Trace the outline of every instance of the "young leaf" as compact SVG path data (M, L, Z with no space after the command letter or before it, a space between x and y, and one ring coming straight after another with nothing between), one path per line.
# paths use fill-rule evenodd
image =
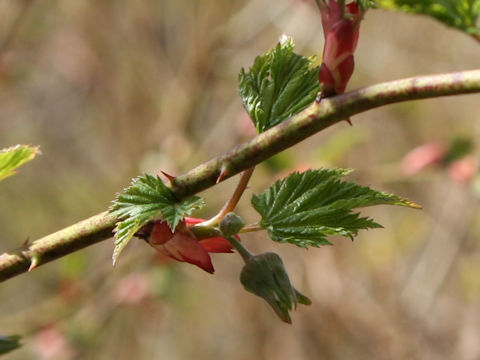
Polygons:
M17 145L12 147L0 150L0 180L4 179L15 174L16 173L15 169L27 162L31 160L40 153L38 147L34 147L26 145Z
M179 201L174 196L171 191L158 176L156 177L147 174L133 180L131 185L118 195L109 211L122 220L116 223L115 236L116 238L114 252L112 257L114 265L122 250L139 229L151 220L160 217L167 222L173 232L179 222L186 216L191 214L194 210L203 206L204 202L202 198L195 196Z
M351 170L343 169L320 169L318 170L311 170L301 173L293 173L286 178L278 181L261 194L252 196L252 204L262 217L260 225L267 230L272 240L279 242L287 242L301 247L326 245L331 243L325 238L329 235L339 235L353 239L360 229L378 228L382 226L370 219L352 211L357 208L381 204L398 205L416 208L421 206L397 196L381 192L349 182L340 181L340 178L348 174Z
M0 355L7 353L20 347L21 346L20 341L21 337L16 335L8 336L1 336L0 334Z
M387 9L397 10L409 13L428 15L443 23L448 26L454 27L473 35L480 35L480 29L476 26L478 17L480 13L480 0L375 0L380 7Z
M293 52L294 44L291 38L284 36L276 47L256 58L253 65L247 73L243 68L239 75L239 92L245 107L259 133L263 132L301 111L313 102L319 90L318 75L319 67L311 68L314 57L306 58Z

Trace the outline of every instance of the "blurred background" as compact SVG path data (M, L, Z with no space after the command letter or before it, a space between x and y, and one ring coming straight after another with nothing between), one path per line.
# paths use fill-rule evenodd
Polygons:
M237 211L251 223L259 219L249 206L249 197L292 170L323 166L355 168L351 180L400 195L423 205L423 211L389 206L365 210L386 228L362 233L353 242L333 238L334 246L305 250L268 241L265 232L242 236L243 242L255 252L276 251L283 257L295 286L314 302L292 313L293 325L282 324L264 301L244 291L238 279L242 259L234 254L213 255L216 274L212 276L193 266L159 259L143 241L131 241L115 268L111 267L112 240L108 240L0 284L0 334L24 334L23 348L4 356L8 359L233 359L480 359L480 306L480 183L476 174L480 120L480 94L396 104L352 117L354 127L341 123L284 152L258 167ZM0 254L106 209L116 194L141 172L180 174L254 136L237 92L236 77L242 67L250 67L255 57L275 45L282 32L293 36L299 53L321 55L323 44L320 16L312 0L251 0L101 1L5 0L0 2L0 149L19 143L40 145L43 155L20 169L20 174L0 183ZM349 89L403 77L480 68L480 44L464 34L426 18L371 10L362 24L355 71ZM202 194L209 205L196 215L203 218L215 214L235 186L236 177Z

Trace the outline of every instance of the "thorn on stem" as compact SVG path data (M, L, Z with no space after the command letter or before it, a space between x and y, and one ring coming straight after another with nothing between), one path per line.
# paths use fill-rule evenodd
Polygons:
M38 255L33 255L31 259L31 263L29 268L28 271L29 272L36 268L39 265L40 261L40 256Z
M224 165L223 164L219 175L216 181L216 185L217 184L223 180L227 175L227 167Z
M174 181L176 177L169 174L163 171L160 172L171 182L173 182Z
M344 120L351 126L353 126L351 119L349 117Z

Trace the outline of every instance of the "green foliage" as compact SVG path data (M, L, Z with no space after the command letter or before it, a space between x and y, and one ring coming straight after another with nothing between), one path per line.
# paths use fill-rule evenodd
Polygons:
M0 180L4 179L15 174L16 173L15 169L27 162L33 159L36 155L40 153L38 147L34 147L26 145L17 145L12 147L0 150Z
M204 205L204 200L196 196L180 201L176 199L171 191L158 176L156 177L147 174L133 180L131 185L122 192L118 194L111 207L110 212L122 220L116 223L115 234L116 239L113 260L114 265L122 250L140 228L150 221L157 218L161 218L167 222L173 231L183 218Z
M367 217L360 217L359 213L352 212L357 208L381 204L398 205L419 208L420 206L397 196L381 192L349 182L340 181L340 178L348 174L352 170L342 169L321 169L317 170L309 170L303 173L293 173L286 178L278 181L261 194L252 196L252 204L262 217L260 225L267 230L272 240L283 243L287 242L301 247L326 245L331 243L325 237L329 235L339 235L353 239L360 229L378 228L382 226Z
M480 34L480 30L476 25L478 17L480 13L480 0L375 0L381 8L397 10L409 13L428 15L449 26L457 28L470 34Z
M1 336L0 334L0 355L7 353L20 347L21 346L20 341L21 337L16 335L8 336Z
M318 75L319 67L311 68L314 57L306 58L293 52L294 44L291 38L285 36L276 47L256 58L253 65L247 73L243 68L239 75L239 92L244 105L252 120L258 132L260 133L278 124L307 107L313 102L319 90Z

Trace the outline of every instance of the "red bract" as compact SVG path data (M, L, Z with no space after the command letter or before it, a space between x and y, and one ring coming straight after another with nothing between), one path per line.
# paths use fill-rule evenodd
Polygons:
M472 180L478 171L479 165L477 160L473 155L468 155L464 157L451 163L448 168L448 172L451 178L458 183L467 184Z
M214 270L209 253L231 253L233 248L231 244L225 239L221 237L215 237L198 240L188 231L188 226L200 223L206 220L187 217L176 228L175 232L172 232L166 221L158 220L154 222L152 230L147 240L150 245L163 254L178 261L187 262L197 266L210 273L214 273Z
M401 165L402 170L404 174L408 175L412 175L422 170L431 165L440 164L443 160L447 152L447 148L443 144L437 143L428 143L415 148L406 155L403 159Z
M353 55L358 41L359 31L359 24L363 15L360 11L358 5L354 2L346 5L343 12L336 0L330 0L328 3L324 0L319 2L322 19L322 23L325 39L322 63L319 73L319 79L323 96L330 96L343 93L354 69L354 60Z

